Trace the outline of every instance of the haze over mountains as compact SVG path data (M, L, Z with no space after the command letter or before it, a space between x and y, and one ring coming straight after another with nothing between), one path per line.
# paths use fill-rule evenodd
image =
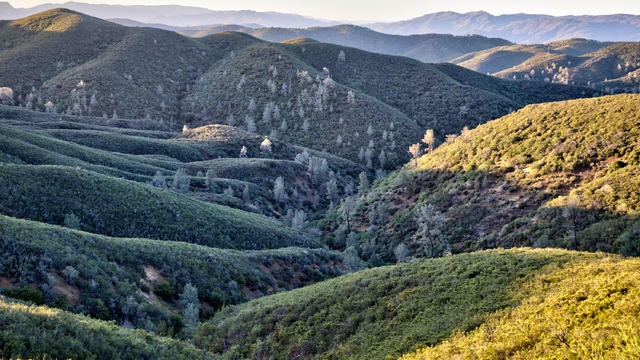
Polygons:
M640 16L636 15L617 14L597 16L559 16L524 14L494 15L481 11L467 13L443 12L429 14L402 21L359 24L383 33L399 35L407 35L436 33L458 35L475 34L493 38L502 38L512 42L532 44L549 42L574 38L584 38L602 41L640 41ZM239 11L216 11L203 8L173 5L169 6L145 6L101 5L72 2L60 4L44 4L29 8L13 8L8 2L0 2L0 19L16 19L54 8L62 7L77 11L104 19L127 19L143 23L172 26L177 28L190 26L209 27L216 25L242 25L254 28L259 27L301 28L336 25L339 21L317 19L300 15L271 12Z

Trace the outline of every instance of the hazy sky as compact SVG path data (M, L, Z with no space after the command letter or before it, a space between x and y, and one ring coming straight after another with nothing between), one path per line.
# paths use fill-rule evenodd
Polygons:
M355 20L360 21L377 20L399 20L412 18L428 13L440 11L449 11L464 12L482 10L495 14L517 13L521 12L560 15L609 14L616 13L640 14L640 0L535 0L531 1L513 0L437 0L314 0L220 0L216 1L198 0L76 0L80 2L95 3L148 5L161 4L174 4L198 6L216 10L232 10L247 9L259 11L273 11L294 13L333 20ZM45 2L61 3L66 1L56 0L45 1L41 0L9 0L14 7L30 7Z

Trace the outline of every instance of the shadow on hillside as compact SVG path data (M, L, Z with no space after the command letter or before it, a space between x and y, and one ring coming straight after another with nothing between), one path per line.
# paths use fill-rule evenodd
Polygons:
M359 237L359 252L362 258L370 262L396 262L394 250L399 243L405 243L413 254L422 254L425 246L416 241L417 222L414 217L418 204L431 204L447 218L441 232L446 242L439 256L447 252L458 253L492 248L531 247L553 247L589 251L601 251L631 255L640 255L640 217L601 209L587 208L583 204L598 204L598 199L586 194L578 207L544 205L550 200L562 196L567 196L573 185L567 180L570 176L552 178L545 186L538 187L522 185L504 175L477 170L457 172L445 171L420 171L410 174L404 183L400 183L397 177L392 180L391 190L382 195L369 197L387 203L386 208L381 210L376 200L362 203L357 213L357 219L363 232Z

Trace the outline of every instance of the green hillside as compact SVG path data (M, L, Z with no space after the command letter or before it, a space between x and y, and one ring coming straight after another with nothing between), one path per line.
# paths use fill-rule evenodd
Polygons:
M637 307L631 305L638 295L634 288L637 284L638 261L603 255L552 250L520 250L480 252L436 259L414 261L409 263L366 270L303 288L262 298L224 310L199 328L195 341L198 346L232 358L246 359L261 356L277 358L368 359L396 358L415 349L438 344L459 332L481 333L497 318L520 310L530 316L545 316L526 306L531 302L558 301L557 294L566 292L573 299L582 298L591 310L606 304L607 308L626 319L636 315ZM575 324L577 339L568 346L578 349L591 343L577 334L591 330L591 322L581 322L580 308L570 317L562 317L562 307L548 313ZM619 324L620 336L613 330L602 330L613 336L603 340L609 345L625 339L625 335L637 337L632 327ZM598 276L590 280L591 269L601 269ZM575 307L573 300L560 303L568 307ZM485 358L497 358L487 351ZM516 325L506 325L511 329L516 329ZM571 289L564 288L572 282ZM615 273L616 277L606 277Z
M0 269L0 281L6 295L90 315L95 318L112 320L166 335L178 335L181 325L171 318L171 314L183 310L177 298L188 282L198 289L202 316L209 316L223 305L234 304L275 292L298 287L341 274L347 269L342 265L342 254L326 250L290 248L264 251L239 251L218 249L184 243L144 239L112 238L44 224L0 216L0 252L3 258ZM141 309L136 314L127 311L132 307Z
M269 43L240 32L222 32L198 38L189 38L170 31L142 27L129 28L63 9L57 9L12 22L3 23L0 32L0 83L13 89L13 97L6 102L40 111L104 117L103 122L141 124L156 123L155 130L180 129L186 124L191 127L213 124L236 125L255 133L356 161L373 169L394 169L408 160L405 149L418 139L426 128L433 128L440 142L447 135L503 115L530 103L593 96L596 92L566 87L529 83L506 84L488 76L461 75L458 69L437 67L406 58L381 55L343 46L309 42ZM473 36L460 37L433 35L402 37L403 43L385 40L385 35L367 50L381 51L380 46L412 47L412 49L389 53L411 56L415 53L434 54L433 47L448 49L452 56L497 45L505 45L504 41ZM360 38L371 36L362 28L347 27L348 45L364 45ZM80 38L82 33L114 33L103 42L93 37ZM78 52L82 57L68 54L76 43L92 50ZM57 132L57 137L72 140L73 134ZM56 59L55 66L43 63L46 59ZM102 149L113 150L116 145L103 145ZM339 26L329 31L344 33ZM85 135L77 140L86 145ZM123 122L123 118L141 120ZM39 50L43 40L48 43ZM127 139L139 143L139 139Z
M218 359L218 357L195 348L187 343L164 337L154 336L142 330L127 330L114 324L41 306L30 305L0 296L0 312L1 316L0 345L3 355L13 358L65 358L130 359L150 358L159 359Z
M0 203L3 213L11 216L55 224L62 224L71 213L80 219L80 229L106 235L125 237L144 237L164 240L183 241L216 247L242 249L259 249L292 246L317 247L317 243L271 219L218 205L202 203L171 191L159 189L152 186L100 175L86 170L57 166L33 166L0 164L0 168L3 175L0 179L1 188ZM25 177L31 181L24 182Z
M639 167L638 121L640 112L640 98L636 95L618 95L593 99L530 105L519 111L466 132L419 159L417 170L412 162L403 170L376 184L370 192L358 200L355 213L360 255L367 259L378 253L387 261L395 261L394 250L402 241L418 256L429 256L429 243L434 240L439 250L433 255L502 246L564 247L592 251L598 250L633 255L640 253L637 246L638 177ZM418 209L430 204L445 217L441 235L426 239L416 233ZM372 232L366 229L375 224Z
M417 360L455 358L504 358L517 359L550 358L581 359L588 358L617 359L631 359L640 356L637 328L638 324L638 269L640 264L637 259L619 260L604 259L600 261L579 263L558 270L547 276L539 276L527 285L534 290L532 296L522 300L519 306L493 314L487 318L486 322L472 331L455 333L452 337L433 347L419 350L415 353L403 356L402 360ZM543 295L535 294L542 289Z

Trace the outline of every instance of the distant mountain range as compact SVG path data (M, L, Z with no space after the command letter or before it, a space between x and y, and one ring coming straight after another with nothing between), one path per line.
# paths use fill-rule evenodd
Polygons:
M378 32L397 35L408 35L436 33L458 35L476 34L493 38L502 38L517 43L543 43L574 38L586 38L601 41L640 41L640 15L631 15L621 14L594 16L568 16L556 17L548 15L524 14L494 15L481 11L467 13L445 12L434 13L403 21L374 23L362 25ZM302 28L338 25L337 21L317 19L300 15L272 12L259 12L246 10L236 11L216 11L204 8L174 5L152 6L101 5L76 2L69 2L61 4L44 4L29 8L13 8L8 2L0 2L0 19L16 19L54 8L62 7L104 19L116 19L118 23L129 26L135 26L125 22L146 23L150 26L166 29L170 27L197 27L190 30L203 30L213 27L217 24L234 24L254 28L266 27L289 28Z
M365 25L371 29L385 33L403 35L433 33L447 33L455 35L476 34L492 37L499 37L518 43L543 43L574 38L587 38L602 41L640 41L640 16L620 14L597 16L568 16L556 17L548 15L520 14L501 15L497 16L484 12L471 12L462 14L453 12L439 12L404 21L387 23L377 23Z
M339 22L316 19L295 14L289 14L273 12L259 12L247 10L233 11L216 11L199 7L191 7L176 5L156 5L152 6L134 5L116 5L92 4L77 2L68 2L60 4L48 3L29 8L14 8L7 2L0 2L0 19L17 19L55 8L65 8L103 19L130 19L137 22L161 24L179 27L218 24L259 24L263 26L307 27L333 25Z
M338 45L354 47L371 52L410 57L425 62L448 62L457 57L473 52L489 49L494 47L512 45L509 41L498 38L487 38L483 36L475 35L457 36L446 34L426 34L406 36L385 34L371 30L365 27L353 25L338 25L326 27L298 28L256 28L233 25L224 25L209 28L205 30L194 28L174 29L181 34L194 37L201 37L225 31L234 31L243 32L264 40L272 42L281 42L296 38L310 38L320 42L337 44ZM125 25L122 21L118 23Z

